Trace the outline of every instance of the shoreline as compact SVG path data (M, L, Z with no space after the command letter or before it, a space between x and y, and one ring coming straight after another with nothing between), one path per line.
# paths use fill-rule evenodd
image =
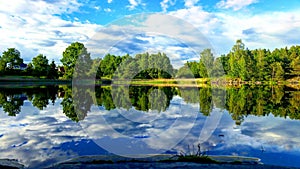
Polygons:
M300 79L290 79L279 81L243 81L239 79L229 78L198 78L192 79L194 78L166 79L80 79L80 81L72 79L55 79L37 78L13 76L7 77L0 77L0 86L12 84L19 85L31 85L31 84L35 85L42 84L40 85L70 84L74 83L80 85L132 85L150 86L155 86L186 87L211 87L209 86L216 87L238 87L244 85L258 85L256 86L265 85L283 85L287 86L291 88L300 89Z
M216 161L215 163L204 162L198 161L178 161L178 157L174 155L168 154L148 154L149 157L143 158L145 154L143 155L136 155L133 157L125 157L114 155L100 155L84 156L80 156L44 166L39 166L47 169L58 168L117 168L162 168L160 169L169 168L212 168L216 169L227 168L231 168L238 169L243 168L247 169L254 168L268 169L275 168L279 168L283 169L290 168L296 168L298 167L285 166L281 166L269 164L265 164L261 163L259 158L253 157L236 156L226 155L213 155L208 157ZM0 159L0 167L28 168L32 166L27 166L18 162L17 160L5 159Z

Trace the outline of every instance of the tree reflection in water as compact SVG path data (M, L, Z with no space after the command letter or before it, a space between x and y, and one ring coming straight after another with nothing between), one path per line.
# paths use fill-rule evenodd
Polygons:
M180 96L186 103L195 104L199 104L200 108L199 112L206 116L210 114L211 110L214 108L226 109L231 115L236 124L241 124L244 118L249 115L264 116L271 114L281 117L295 119L300 119L300 91L284 86L248 86L244 85L239 88L235 87L223 89L221 88L197 88L195 91L190 88L165 87L149 86L96 86L94 94L89 87L81 86L72 87L67 85L51 85L47 86L21 87L16 88L0 87L0 108L10 116L15 116L21 112L21 108L26 100L30 101L32 105L41 110L45 109L50 104L54 104L56 99L62 98L61 104L65 115L72 120L77 122L84 119L88 114L93 104L101 106L107 110L112 110L118 108L122 108L126 110L133 108L144 112L153 111L162 112L167 110L174 96ZM95 96L95 103L92 101Z

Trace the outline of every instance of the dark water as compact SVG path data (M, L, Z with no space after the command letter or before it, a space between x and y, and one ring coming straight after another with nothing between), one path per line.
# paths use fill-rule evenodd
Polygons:
M201 150L209 155L235 155L261 158L262 163L269 164L300 167L300 91L283 86L244 86L237 88L190 88L143 86L60 86L37 86L33 87L2 85L0 89L0 158L17 159L28 168L45 167L75 157L87 155L104 155L114 154L133 157L138 154L146 156L150 154L164 153L175 154L182 152L192 154L199 143L201 146Z

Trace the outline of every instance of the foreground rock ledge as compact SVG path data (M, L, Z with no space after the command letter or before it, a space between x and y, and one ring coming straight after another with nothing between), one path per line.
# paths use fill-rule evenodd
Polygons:
M156 155L151 157L145 158L129 158L117 156L85 156L76 158L53 165L48 167L49 169L56 168L73 168L71 169L87 168L91 169L96 168L156 168L161 169L172 168L206 168L219 169L223 168L244 169L256 168L260 169L283 168L281 169L288 168L292 167L282 167L278 166L266 165L262 164L258 158L245 157L233 156L211 156L209 157L221 163L217 164L208 164L193 162L187 162L167 161L175 156L171 155Z
M17 168L15 169L20 169L24 168L24 165L23 165L19 163L18 162L17 160L7 159L0 159L0 168L5 168L10 169L10 168L12 169Z

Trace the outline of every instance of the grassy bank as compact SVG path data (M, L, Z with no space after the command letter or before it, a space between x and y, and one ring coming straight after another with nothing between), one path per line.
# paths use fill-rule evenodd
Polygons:
M300 85L300 80L296 81L297 80L289 80L269 81L244 81L240 79L234 78L220 77L222 78L203 78L183 79L185 78L177 79L138 79L118 80L114 80L113 79L112 84L122 85L122 84L143 85L148 85L163 86L161 85L168 86L198 86L198 87L210 85L208 86L241 86L246 84L247 85L286 85L291 84L296 85Z
M134 84L145 84L143 85L152 84L150 85L155 84L153 85L158 84L205 84L209 82L209 79L207 78L200 78L196 79L197 78L193 79L133 79L119 80L115 80L111 83L116 84L129 84L127 83Z
M43 84L50 84L48 85L55 84L67 84L71 83L71 80L52 79L40 78L39 78L31 76L1 76L0 79L0 85L8 85L12 84L17 85L25 85L38 84L36 85Z

